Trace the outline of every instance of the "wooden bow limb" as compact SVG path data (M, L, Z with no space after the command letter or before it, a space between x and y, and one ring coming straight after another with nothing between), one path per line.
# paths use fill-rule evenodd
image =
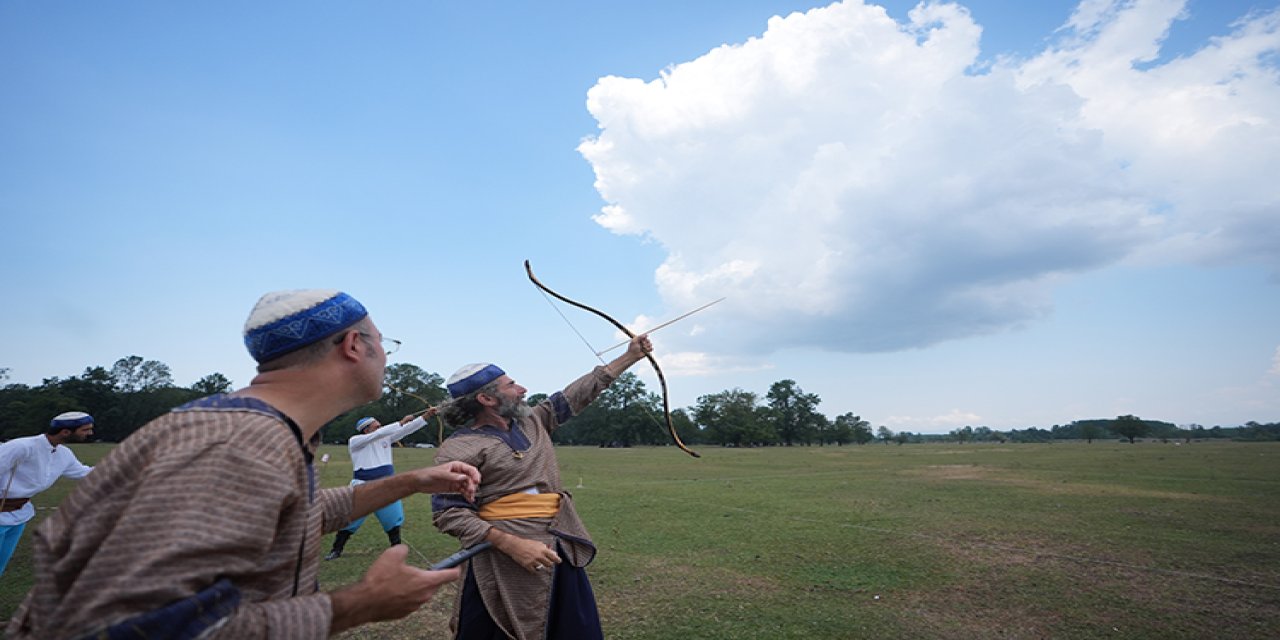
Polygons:
M385 383L388 388L398 393L409 396L418 400L428 406L425 408L409 415L416 417L440 409L439 405L431 405L429 401L422 397L409 392L389 383ZM442 418L438 412L433 414L436 418L438 423L438 439L437 446L443 443L444 435L443 437L444 423Z
M527 276L534 285L542 291L568 304L592 313L606 320L627 336L634 339L637 335L620 322L607 314L590 306L570 299L552 290L538 280L532 270L530 262L526 259L525 264ZM649 362L656 374L662 390L663 405L667 428L675 444L683 451L696 458L701 458L700 454L690 449L681 441L672 421L670 407L668 389L664 374L656 359L651 354L646 352L645 357Z

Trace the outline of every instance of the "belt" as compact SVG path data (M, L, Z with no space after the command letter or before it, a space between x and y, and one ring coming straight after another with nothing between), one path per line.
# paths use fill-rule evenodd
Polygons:
M18 510L27 505L31 498L6 498L0 506L0 512L9 512Z
M561 496L557 493L530 494L526 493L513 493L479 506L478 513L480 518L487 521L496 520L506 520L528 518L546 518L553 517L558 513Z

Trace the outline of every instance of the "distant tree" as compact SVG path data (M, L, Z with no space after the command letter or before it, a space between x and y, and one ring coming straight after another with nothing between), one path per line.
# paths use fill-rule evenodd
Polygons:
M814 423L812 430L812 436L819 446L823 446L837 442L835 425L833 421L828 419L824 414L815 414Z
M792 380L786 379L774 383L767 394L768 415L779 438L784 446L790 446L796 443L807 443L811 441L819 424L817 409L820 399L816 394L807 394Z
M662 430L665 426L660 397L648 392L642 380L632 372L624 372L590 405L594 410L605 414L605 422L611 442L626 447L638 444L655 444L660 441Z
M379 418L381 422L396 421L406 415L420 412L431 406L437 406L448 397L444 378L439 374L425 370L418 366L410 363L397 363L387 366L384 378L385 393L369 414ZM440 424L433 418L431 424L401 440L406 444L432 442L438 444ZM446 437L449 430L445 430Z
M119 407L122 401L122 395L118 390L115 377L102 366L86 368L79 377L74 376L61 381L47 380L37 391L41 393L58 393L71 399L72 404L62 410L79 410L92 414L98 423L95 427L96 437L105 438L104 431L108 434L118 428L123 433L128 433L119 422Z
M351 410L333 419L322 428L322 438L325 442L344 443L353 435L355 422L366 416L374 417L384 424L397 421L406 415L416 413L437 405L447 397L443 377L410 363L398 363L387 366L384 378L384 393L379 399ZM439 421L433 418L428 426L402 439L405 444L437 441L441 430ZM444 430L445 437L451 431Z
M883 425L877 428L877 438L887 445L894 437L894 432Z
M207 375L198 380L191 386L191 390L197 393L202 397L222 393L226 393L232 391L232 382L222 374L216 372Z
M1272 441L1280 439L1280 424L1277 423L1267 424L1260 423L1256 421L1249 421L1239 428L1241 439L1253 441Z
M1043 429L1032 426L1022 430L1014 429L1009 431L1009 437L1013 442L1022 443L1050 443L1054 438L1054 432L1048 429Z
M965 426L965 427L952 430L950 434L960 445L973 439L974 437L974 429L970 426Z
M117 390L125 393L153 391L159 389L174 386L170 370L167 364L153 360L144 360L141 356L133 355L128 357L117 360L112 367L111 374L115 381Z
M913 435L911 432L907 431L897 433L894 437L894 441L900 446L910 441Z
M175 403L182 404L190 394L165 392L175 388L169 366L156 360L146 360L139 356L133 355L116 361L110 371L110 377L114 382L118 402L114 411L107 414L107 420L96 420L95 432L105 440L120 441L147 422L169 411Z
M758 406L756 394L740 389L731 390L699 397L693 416L694 420L702 429L709 441L723 445L744 446L773 443L777 434L772 432L772 427L765 419L764 410Z
M862 420L860 416L851 413L847 413L837 417L836 421L838 430L848 430L850 441L860 444L866 444L875 439L869 422Z
M629 446L641 444L658 444L668 439L660 396L649 393L642 380L632 372L625 372L579 414L557 429L553 436L554 441L563 444L594 444L604 446ZM677 421L673 411L673 425Z
M1203 430L1203 426L1193 423L1180 426L1179 437L1182 437L1186 443L1190 443L1194 437L1202 437Z
M1137 416L1131 415L1124 415L1116 418L1113 423L1112 429L1117 435L1127 438L1132 445L1136 438L1146 435L1149 431L1147 423Z
M1086 439L1087 443L1091 444L1093 440L1097 439L1103 435L1102 428L1094 422L1087 422L1080 425L1079 433L1081 438Z
M7 439L41 433L48 424L49 419L66 409L73 401L58 392L56 388L46 389L42 386L33 388L19 384L9 384L0 389L0 438Z
M705 442L704 436L686 409L675 409L671 411L672 417L672 422L676 430L682 441L688 445L699 444ZM664 436L663 440L665 443L669 436Z

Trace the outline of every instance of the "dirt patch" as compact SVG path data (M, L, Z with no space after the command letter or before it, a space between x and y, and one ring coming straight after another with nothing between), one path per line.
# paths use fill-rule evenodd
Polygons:
M882 603L901 612L900 622L912 637L949 638L1006 638L1097 637L1138 633L1150 637L1185 638L1214 637L1253 638L1275 637L1270 632L1280 627L1280 590L1269 584L1245 584L1115 562L1094 561L1050 541L1021 539L1007 542L1028 549L1040 547L1055 549L1052 553L1038 553L999 544L977 544L939 540L938 550L951 558L951 585L941 588L884 594ZM1133 618L1134 612L1143 612L1140 619Z
M904 472L909 475L917 475L928 479L945 480L974 480L985 479L990 476L990 468L974 465L933 465Z
M343 640L402 640L409 638L428 640L446 640L453 637L448 625L458 587L454 583L440 588L430 602L418 611L403 619L383 622L366 625L337 636Z
M1189 500L1204 502L1223 501L1223 498L1193 493L1150 490L1112 485L1059 480L1049 480L1021 476L1010 470L976 465L932 465L900 472L904 475L939 481L981 481L1023 488L1050 495L1082 495L1086 496Z
M606 630L619 625L644 625L672 616L687 615L686 604L673 596L672 584L682 586L673 592L696 590L702 599L747 603L764 595L780 592L785 588L771 578L716 567L692 569L655 561L649 561L627 574L623 581L610 584L600 583L594 588L602 623Z

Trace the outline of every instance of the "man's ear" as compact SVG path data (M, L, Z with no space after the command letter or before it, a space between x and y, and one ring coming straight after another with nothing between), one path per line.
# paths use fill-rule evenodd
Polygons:
M347 329L339 344L339 348L344 358L357 359L359 358L357 343L361 343L361 338L357 330Z
M498 399L485 393L479 393L476 395L476 399L483 407L490 407L497 406L499 403Z

